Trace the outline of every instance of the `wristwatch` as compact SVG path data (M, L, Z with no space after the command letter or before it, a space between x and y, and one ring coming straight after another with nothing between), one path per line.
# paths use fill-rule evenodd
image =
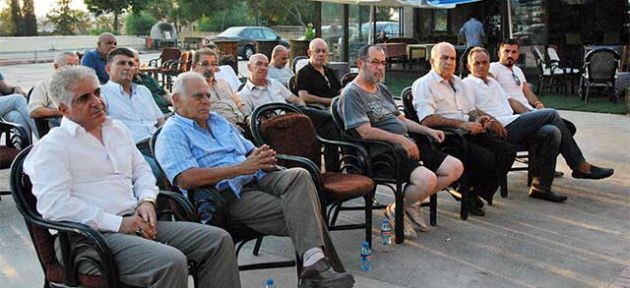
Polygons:
M147 202L152 203L155 207L157 203L156 201L156 198L152 197L147 197L142 199L141 199L138 205L140 205L145 202Z

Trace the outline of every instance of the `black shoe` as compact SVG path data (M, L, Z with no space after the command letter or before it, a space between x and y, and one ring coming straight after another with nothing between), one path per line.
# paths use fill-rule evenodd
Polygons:
M571 173L573 178L584 179L601 179L609 177L614 174L614 169L608 168L601 168L594 165L591 165L590 171L587 173L582 172L575 170Z
M476 216L485 216L485 212L479 207L473 204L469 204L468 209L467 209L469 214ZM472 201L474 201L473 199Z
M567 196L556 193L551 191L552 190L541 188L535 188L532 186L529 191L529 197L536 198L553 202L563 202L567 200Z
M476 196L473 199L474 205L478 208L483 208L484 206L484 204L480 197Z
M304 267L302 272L299 277L299 283L298 287L304 288L309 287L334 288L346 288L353 287L354 279L352 275L345 272L341 273L334 271L325 258L318 260L315 264L307 267Z

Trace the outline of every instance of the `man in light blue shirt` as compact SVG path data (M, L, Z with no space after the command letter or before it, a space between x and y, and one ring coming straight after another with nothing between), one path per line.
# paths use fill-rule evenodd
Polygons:
M159 170L152 156L149 146L149 142L154 132L164 121L164 115L154 101L151 93L145 86L132 83L133 69L135 63L133 59L133 52L125 48L116 48L108 53L106 70L110 77L109 81L105 84L101 86L101 93L105 101L108 115L124 123L130 131L134 141L141 152L151 167L154 175L159 176Z
M470 14L470 19L466 22L464 24L460 29L459 34L465 36L467 42L466 47L470 47L479 46L482 44L481 41L482 37L485 37L485 33L483 28L483 24L475 18L474 14Z
M166 122L156 142L156 157L171 183L180 189L185 190L208 187L216 189L225 200L224 208L232 221L236 221L264 234L281 235L288 235L292 240L297 253L303 260L303 271L300 276L300 284L310 287L352 287L354 280L350 274L344 272L343 266L334 256L334 247L326 243L329 236L320 212L320 202L316 189L309 173L302 168L283 169L276 166L276 152L267 145L256 147L242 136L236 128L218 114L210 112L210 97L209 88L204 78L196 72L187 72L180 75L174 85L173 100L177 113ZM200 204L199 193L195 193L196 208ZM324 248L329 256L324 254Z
M107 63L106 58L110 51L116 48L117 43L116 39L112 33L107 32L99 35L96 48L85 53L81 60L81 65L89 67L95 70L96 73L101 84L105 84L109 79L108 73L106 72L105 67Z

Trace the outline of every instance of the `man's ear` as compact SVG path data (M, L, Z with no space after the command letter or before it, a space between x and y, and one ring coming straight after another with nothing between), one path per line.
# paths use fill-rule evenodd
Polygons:
M61 103L58 105L58 109L62 116L68 116L70 111L68 110L70 110L65 104Z
M432 68L434 65L434 58L430 58L429 61L429 62Z
M109 63L107 65L106 63L105 69L108 75L110 74L111 67Z
M311 56L312 58L313 51L311 49L307 49L307 53L310 59Z
M182 99L181 100L181 95L178 93L174 93L171 95L173 104L175 107L179 106L179 102L180 103Z

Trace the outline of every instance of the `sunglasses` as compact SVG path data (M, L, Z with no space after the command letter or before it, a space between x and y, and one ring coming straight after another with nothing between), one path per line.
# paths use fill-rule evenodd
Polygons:
M512 76L517 86L520 86L521 85L521 81L519 77L512 72Z

